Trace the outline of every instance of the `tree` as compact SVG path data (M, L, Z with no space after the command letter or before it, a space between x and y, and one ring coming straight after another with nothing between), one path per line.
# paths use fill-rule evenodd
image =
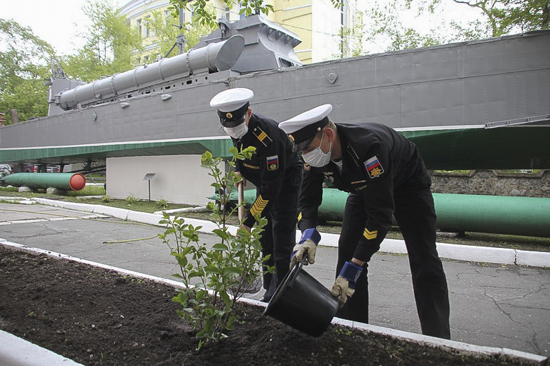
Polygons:
M153 11L149 17L145 19L146 25L152 30L154 37L152 42L159 48L151 55L153 58L173 56L178 54L178 50L176 42L180 34L183 34L183 38L185 39L184 52L195 46L199 41L201 37L210 33L216 29L218 25L214 26L207 24L203 24L199 21L197 16L193 17L191 22L187 22L180 25L178 17L175 12L168 12L165 19L160 11ZM213 14L215 10L211 9L208 11Z
M546 0L454 0L454 2L474 8L479 9L487 19L488 33L493 37L497 37L514 32L525 32L540 29L548 29L550 18L550 2ZM438 3L442 0L435 0L434 3Z
M68 56L63 59L63 68L70 77L88 82L120 72L129 70L136 66L138 62L135 53L143 50L141 37L137 30L129 27L124 16L120 15L119 10L107 0L99 0L95 3L90 0L83 9L85 14L93 21L85 37L86 42L82 49L75 55Z
M353 26L350 28L345 27L340 30L340 53L331 55L334 58L356 57L364 54L364 24L363 20L364 16L364 12L358 11L352 16L354 17Z
M55 57L53 47L35 35L30 28L24 27L12 20L0 19L0 45L2 46L0 54L0 111L6 114L8 124L12 123L9 111L13 109L16 110L21 121L27 120L33 117L39 117L47 115L48 106L47 99L48 88L43 81L49 77L49 60Z
M372 2L362 2L358 0L357 4L373 4L365 12L365 18L372 21L371 25L365 25L363 36L366 42L374 42L389 44L385 51L391 51L437 45L437 44L499 36L512 33L525 32L540 29L548 29L550 21L550 0L411 0L399 1L395 0ZM445 6L452 2L480 10L479 18L466 24L461 24L455 20L451 21L447 24L441 24L441 14L446 11ZM400 15L401 11L415 9L418 16L431 16L431 20L436 26L427 33L423 33L414 27L404 25ZM193 8L201 23L215 22L214 16L202 14L208 0L170 0L175 12L181 7ZM237 1L223 0L227 5L238 4L241 9L241 13L248 15L261 12L266 14L274 9L271 5L267 5L265 0L241 0ZM340 57L348 51L351 44L349 38L358 38L357 34L355 29L343 29L339 35L343 39ZM332 5L336 8L341 8L350 0L331 0ZM383 37L383 42L378 40Z
M208 25L212 27L217 27L217 21L216 14L209 11L208 8L208 0L170 0L171 9L176 15L179 15L180 9L185 9L193 13L199 23L203 25ZM271 11L273 11L273 6L269 4L265 4L264 0L223 0L226 6L231 9L234 5L238 4L240 8L239 14L243 14L247 16L254 14L258 14L262 13L267 14Z
M425 34L421 34L418 30L405 24L402 15L406 12L414 14L422 14L422 8L413 8L413 0L404 1L392 0L381 3L377 3L365 11L365 18L370 21L363 31L366 42L378 44L385 44L384 51L395 51L414 48L427 47L449 42L452 38L443 36L449 32L443 30L444 24L438 23Z

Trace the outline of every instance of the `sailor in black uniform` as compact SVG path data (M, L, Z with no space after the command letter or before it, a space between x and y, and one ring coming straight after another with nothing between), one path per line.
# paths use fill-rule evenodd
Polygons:
M436 249L436 217L433 198L430 190L431 180L416 146L394 130L382 124L366 123L360 125L346 124L335 124L327 118L332 109L330 103L313 109L280 123L279 127L284 130L302 153L302 157L306 164L299 204L299 229L303 231L316 226L318 218L317 212L322 200L322 186L324 179L330 180L338 189L349 192L345 207L341 234L338 245L337 277L332 289L333 295L338 297L341 307L337 316L347 319L368 322L368 289L367 272L368 262L377 250L391 227L393 214L401 230L409 256L415 299L423 334L450 339L448 288L444 271ZM315 246L297 252L298 261L305 251L310 257L315 255Z
M286 134L279 129L276 122L252 111L249 102L254 95L251 90L243 88L234 88L219 93L210 100L211 107L216 108L222 125L225 131L232 139L234 146L239 149L254 146L256 150L251 159L237 160L235 170L244 178L243 185L248 180L256 186L257 198L245 215L241 226L250 231L256 221L255 216L266 217L268 222L264 229L261 240L263 256L272 255L266 264L275 267L275 275L264 273L263 282L266 292L261 301L268 301L289 270L290 256L296 240L297 205L302 176L303 165L296 152L293 151L293 145Z

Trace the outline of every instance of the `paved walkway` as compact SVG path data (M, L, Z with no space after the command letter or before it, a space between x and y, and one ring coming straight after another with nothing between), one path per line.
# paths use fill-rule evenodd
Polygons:
M550 268L538 267L549 263L546 253L524 253L526 258L534 258L531 266L517 265L517 250L511 259L501 260L499 251L441 244L439 252L448 252L450 256L476 257L480 262L444 259L444 265L450 290L452 339L474 345L506 348L546 356L550 355ZM151 224L159 221L156 216L105 207L42 201L68 207L0 203L0 242L10 242L52 251L129 270L169 279L176 270L175 263L167 249L156 235L164 230ZM371 304L370 308L371 324L412 333L420 333L414 302L407 256L402 254L378 253L369 264L369 275ZM316 264L306 267L309 272L327 287L332 286L337 248L330 246L319 246ZM218 237L204 232L200 239L207 243L214 243ZM382 247L405 247L398 241L392 241ZM327 233L322 240L332 245L333 237ZM487 263L493 260L498 263ZM502 264L507 261L513 264Z

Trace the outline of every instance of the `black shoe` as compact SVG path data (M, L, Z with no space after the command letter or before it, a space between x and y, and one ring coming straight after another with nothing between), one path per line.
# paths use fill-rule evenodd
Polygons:
M267 303L270 301L271 297L269 296L263 295L265 296L262 296L259 300L259 301Z
M265 293L259 300L259 301L264 302L269 302L273 295L275 291L273 291L270 287Z

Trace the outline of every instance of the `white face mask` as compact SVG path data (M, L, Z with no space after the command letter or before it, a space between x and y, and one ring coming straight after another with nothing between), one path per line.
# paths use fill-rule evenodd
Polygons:
M248 131L248 127L245 121L239 125L235 127L231 128L232 127L223 127L223 128L228 135L234 139L239 139L245 135Z
M302 157L306 163L314 167L322 167L326 165L330 162L331 157L331 153L332 141L330 144L328 153L324 153L321 149L322 142L324 137L324 133L323 133L320 145L315 149L305 154L302 154Z

